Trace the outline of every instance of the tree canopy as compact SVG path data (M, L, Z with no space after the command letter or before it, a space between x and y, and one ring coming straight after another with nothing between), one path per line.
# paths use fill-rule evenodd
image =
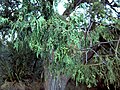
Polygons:
M42 65L46 68L47 67L54 76L58 76L63 75L67 76L67 77L75 79L77 83L85 83L90 87L96 85L98 81L97 77L98 78L104 79L104 83L107 85L112 84L119 86L120 80L120 69L119 71L120 65L120 24L119 13L116 8L120 8L120 4L119 0L113 0L111 3L107 0L70 0L64 5L66 9L61 16L58 12L57 5L63 0L21 0L23 1L17 0L2 0L0 3L0 20L1 44L7 45L9 44L5 42L10 42L15 51L21 53L24 51L28 51L27 48L35 53L36 53L37 58L40 58L44 64ZM30 54L26 52L26 56ZM83 10L85 12L80 12Z

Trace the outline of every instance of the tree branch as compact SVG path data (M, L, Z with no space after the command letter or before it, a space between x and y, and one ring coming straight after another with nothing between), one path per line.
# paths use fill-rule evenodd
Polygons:
M74 0L74 3L71 3L68 8L64 11L63 16L68 17L75 9L78 5L80 5L81 2L85 0Z

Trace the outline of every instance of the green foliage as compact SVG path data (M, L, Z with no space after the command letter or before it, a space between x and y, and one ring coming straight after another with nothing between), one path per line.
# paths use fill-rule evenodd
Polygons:
M27 79L27 77L35 78L39 78L41 76L39 76L41 72L42 69L42 65L42 61L39 61L38 63L38 59L36 57L35 53L31 51L29 47L28 48L28 44L24 43L22 48L20 45L22 45L18 42L20 44L16 45L19 46L15 49L17 50L13 49L16 47L12 44L14 43L8 42L7 41L7 46L3 46L2 44L3 47L1 51L0 50L0 55L3 57L0 57L0 66L2 79L3 77L5 80L12 81L19 81ZM37 70L35 69L37 68L39 68L37 67L41 68L41 69ZM37 62L36 66L34 66L36 61L37 61ZM31 75L36 74L33 76ZM35 70L37 71L34 71Z
M0 25L2 25L6 23L7 21L8 23L8 19L6 18L4 18L0 16Z
M90 44L90 37L93 45L98 43L99 41L99 37L100 33L104 38L110 41L111 40L114 38L114 34L113 37L108 30L110 28L100 25L93 31L91 32L89 37L87 37L87 41L85 42L84 34L82 31L78 32L78 30L76 28L77 25L81 22L82 18L75 16L70 19L69 22L65 21L60 18L55 14L52 18L46 21L43 17L39 17L41 18L35 20L35 22L37 22L33 31L30 41L30 47L37 52L37 57L39 53L44 60L48 60L48 62L52 62L52 64L49 64L49 65L51 72L57 75L59 75L62 73L68 75L66 76L70 76L72 73L73 78L78 82L85 83L90 87L97 84L96 75L100 75L100 77L106 79L104 80L108 80L104 82L107 84L116 82L118 79L114 72L113 65L111 65L115 62L110 60L116 57L106 58L107 62L107 65L102 65L103 60L96 60L97 62L97 64L83 65L82 62L83 51L80 50L83 48L85 48L85 43L88 42L87 44L87 48ZM99 58L104 58L103 57L99 56ZM103 71L107 71L107 75L105 72ZM97 59L99 59L98 58L94 58ZM53 59L52 60L52 61L49 60ZM119 65L119 63L116 64Z
M9 72L6 74L11 74L10 76L15 72L14 78L15 77L21 79L21 76L25 76L23 74L27 71L26 68L28 68L28 62L32 63L32 56L36 57L34 56L32 51L34 51L38 59L40 59L39 61L44 63L45 67L48 67L51 72L55 75L59 75L63 74L69 77L69 76L75 79L77 84L78 82L86 84L90 87L96 85L97 85L98 80L95 78L100 78L104 79L106 84L112 83L115 84L119 84L120 79L119 78L119 64L120 66L119 58L120 60L119 53L120 49L119 45L119 41L118 41L114 43L113 41L119 39L120 23L118 19L114 17L110 14L106 12L107 10L103 3L97 1L88 6L83 4L84 5L78 8L83 8L87 10L89 10L89 12L76 14L76 12L74 12L72 16L68 17L67 19L54 12L52 6L49 1L48 3L47 1L43 2L39 0L37 0L38 2L36 6L35 3L36 0L34 0L32 2L24 0L22 4L23 6L16 12L18 12L17 19L12 21L7 18L0 17L0 27L8 22L10 27L9 30L9 34L11 34L12 51L11 52L16 55L13 55L13 59L15 63L16 63L18 67L16 71L11 71L12 70L14 70L14 67L10 68L11 70L7 69ZM105 47L106 46L101 46L99 51L92 50L95 45L99 46L104 43L109 43L110 45ZM95 53L92 58L88 61L87 60L87 56L89 52ZM89 28L91 21L89 24L89 19L91 19L95 24L90 31ZM101 42L100 40L101 36L108 42ZM55 1L55 5L57 5L57 1ZM10 65L4 67L10 67L11 63ZM111 48L113 51L109 51ZM110 53L106 53L107 50ZM112 47L108 47L111 45ZM27 72L30 73L30 71ZM8 47L9 49L9 44ZM6 61L5 64L6 66Z

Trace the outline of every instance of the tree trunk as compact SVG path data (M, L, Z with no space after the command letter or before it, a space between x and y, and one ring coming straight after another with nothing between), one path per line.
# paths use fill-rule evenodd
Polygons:
M45 72L45 86L44 84L45 90L65 90L66 85L69 79L70 78L68 78L63 75L55 77L52 73L51 75L47 69Z

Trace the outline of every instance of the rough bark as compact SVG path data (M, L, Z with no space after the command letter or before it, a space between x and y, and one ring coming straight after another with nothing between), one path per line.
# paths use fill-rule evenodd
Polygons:
M70 78L68 78L64 75L56 76L55 78L54 74L52 74L47 70L49 69L45 69L45 78L46 76L45 81L45 86L44 84L45 90L65 90L66 85L69 79Z

